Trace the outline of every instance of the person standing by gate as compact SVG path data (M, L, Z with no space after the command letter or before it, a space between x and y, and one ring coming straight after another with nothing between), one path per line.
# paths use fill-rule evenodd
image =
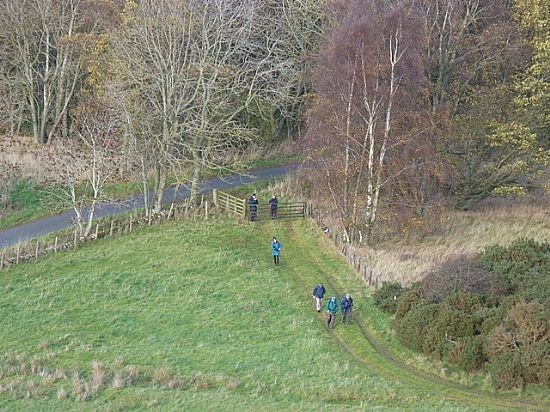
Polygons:
M330 328L334 328L334 326L336 318L336 314L338 310L338 304L336 300L336 297L333 296L327 303L326 308L328 316L327 321L327 326Z
M272 253L275 265L278 265L280 262L280 253L282 248L282 244L278 241L276 237L274 235L271 247L272 249Z
M256 196L256 193L253 193L251 197L248 200L249 209L250 215L249 217L251 222L252 221L257 220L258 208L259 201L258 200Z
M346 323L346 321L352 322L352 312L353 300L350 294L346 294L342 297L341 302L341 307L343 318L342 323Z
M270 200L269 200L271 211L271 217L272 219L277 218L278 204L278 200L276 196L274 194Z
M316 301L316 309L318 313L320 312L322 304L322 300L326 292L326 290L323 284L319 283L314 287L313 292L313 297Z

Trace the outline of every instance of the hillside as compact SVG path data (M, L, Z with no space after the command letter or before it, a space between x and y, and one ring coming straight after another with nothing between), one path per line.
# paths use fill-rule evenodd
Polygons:
M156 407L165 410L233 410L241 408L308 410L321 407L361 409L367 408L477 409L549 409L548 401L535 394L494 394L450 382L409 365L392 353L400 350L391 337L375 334L390 321L372 306L370 295L349 267L319 238L316 230L306 222L255 225L215 222L185 222L137 231L133 234L103 241L4 271L0 285L3 295L0 314L4 322L0 339L0 409L142 409ZM326 329L323 316L314 313L310 289L318 281L324 281L329 294L351 292L356 301L355 324L337 325L334 333ZM269 239L275 233L284 245L281 267L272 266L269 251Z

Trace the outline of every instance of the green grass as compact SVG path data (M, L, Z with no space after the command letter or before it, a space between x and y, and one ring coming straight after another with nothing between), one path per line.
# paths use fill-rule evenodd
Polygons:
M63 410L131 409L188 410L249 410L376 409L469 410L535 407L543 409L549 402L506 394L499 396L429 378L391 360L369 343L360 325L378 323L387 329L389 320L373 308L368 291L353 272L319 237L318 231L305 221L295 222L255 224L215 221L189 221L137 230L131 234L103 240L4 271L0 280L2 331L0 338L0 409L19 410L40 409ZM357 324L337 326L333 332L326 329L323 317L314 311L311 290L319 280L328 285L329 293L348 291L355 295ZM281 267L273 266L269 250L271 235L276 235L284 244ZM122 387L113 388L115 377ZM395 342L383 346L398 349Z
M61 188L53 186L41 188L25 181L18 181L14 186L10 194L10 207L0 211L0 230L6 229L35 219L39 217L54 213L68 208L71 205L66 201L62 201L63 191Z

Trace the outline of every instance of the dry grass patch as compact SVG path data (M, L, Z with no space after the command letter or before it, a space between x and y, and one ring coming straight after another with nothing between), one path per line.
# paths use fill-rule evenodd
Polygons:
M472 257L488 246L497 243L505 246L520 237L532 238L539 241L550 241L550 210L537 204L513 203L509 204L491 203L472 211L447 211L444 217L441 233L420 238L412 237L384 242L376 249L369 248L365 251L374 273L378 274L381 279L409 285L445 264L460 257Z
M176 389L182 387L183 383L183 380L174 374L171 369L167 367L163 367L154 371L152 377L153 382L158 385L167 389Z

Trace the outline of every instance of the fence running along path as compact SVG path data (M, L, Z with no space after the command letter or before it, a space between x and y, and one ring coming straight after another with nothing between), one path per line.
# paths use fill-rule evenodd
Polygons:
M189 198L181 202L164 205L160 213L146 215L144 210L126 215L118 215L108 219L104 219L94 224L92 232L86 237L80 237L77 228L59 233L50 237L28 240L17 244L16 246L0 250L0 269L32 260L49 253L56 253L61 250L73 248L85 243L102 238L116 236L120 234L130 233L137 227L158 225L168 220L176 220L189 217ZM208 220L208 201L202 197L200 208L194 210L194 218L199 216Z
M343 240L343 235L331 229L326 228L326 236L334 245L338 251L353 267L365 282L369 286L378 289L384 281L392 281L392 279L388 279L381 273L375 271L371 266L366 256L361 252L361 248ZM316 208L312 209L310 215L313 219L319 228L325 228L323 216L322 212Z
M50 253L56 253L61 250L72 248L97 239L114 236L125 233L131 233L137 226L156 225L168 220L175 220L189 217L189 198L183 201L164 205L160 213L146 215L144 210L126 215L120 215L96 222L91 233L86 237L81 237L77 228L44 238L32 239L19 243L15 246L0 250L0 269L38 258L43 255ZM269 204L259 205L254 220L281 219L287 218L304 217L308 216L310 208L306 202L297 202L293 203L279 203L276 217L271 215L271 209ZM213 190L213 203L217 208L231 212L240 217L250 219L250 212L247 201L217 190ZM209 203L203 194L199 209L194 209L194 217L209 218Z

